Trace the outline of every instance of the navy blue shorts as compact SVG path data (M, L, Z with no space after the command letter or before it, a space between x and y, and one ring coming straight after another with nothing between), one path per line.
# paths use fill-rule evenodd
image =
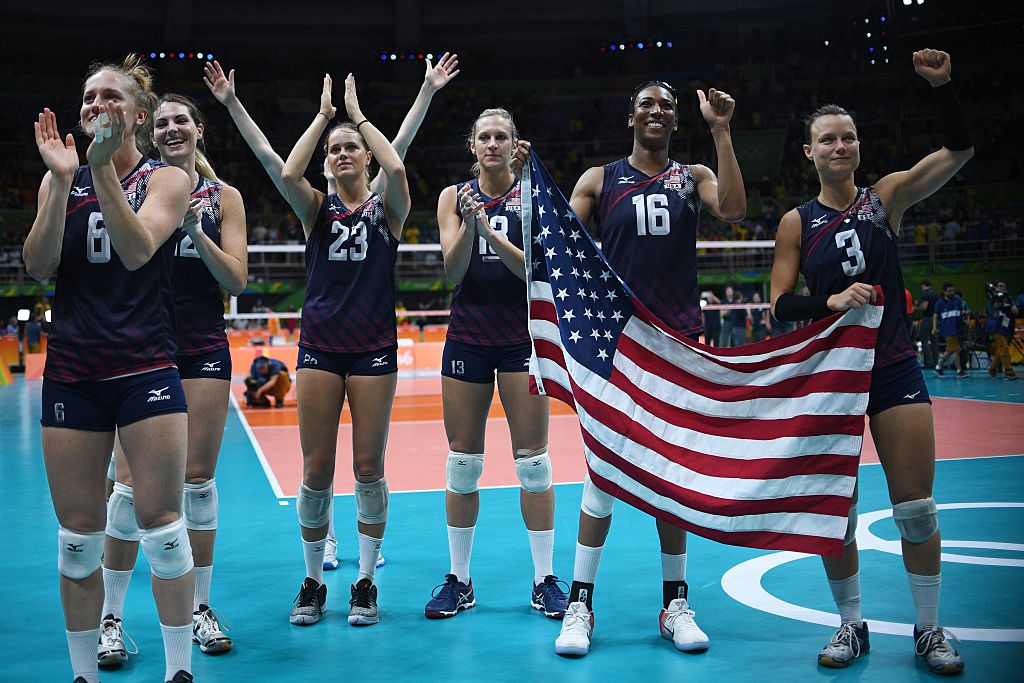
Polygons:
M232 368L230 348L225 348L194 355L188 355L180 354L175 357L181 379L218 379L230 381Z
M442 357L442 376L475 383L493 383L496 372L528 372L532 346L530 342L512 345L492 346L469 344L452 340L446 340Z
M931 403L930 396L926 387L921 369L916 358L912 357L882 368L876 366L873 370L867 411L867 415L871 417L887 409L897 406L918 403Z
M319 351L300 345L298 353L297 369L315 369L333 373L342 377L357 376L378 376L396 373L398 369L397 362L397 346L389 347L371 352L341 353Z
M42 426L111 433L117 427L123 427L154 416L172 413L187 413L187 406L177 368L171 367L110 380L94 380L71 383L65 383L44 379L42 389L42 413L41 422Z

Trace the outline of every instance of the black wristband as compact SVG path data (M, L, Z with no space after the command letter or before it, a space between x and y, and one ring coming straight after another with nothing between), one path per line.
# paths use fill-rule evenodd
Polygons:
M833 313L827 306L828 295L814 296L803 296L790 293L785 293L780 295L776 301L774 316L777 320L785 322L793 322L811 319L816 320L825 317Z
M330 121L330 117L328 117L325 113L321 112L317 112L317 115L321 115L325 117L325 118L328 122Z
M963 151L972 148L973 144L966 117L953 85L951 81L932 89L938 110L942 132L943 146L952 151Z
M357 130L364 124L369 123L368 119L365 119L357 124L356 123Z

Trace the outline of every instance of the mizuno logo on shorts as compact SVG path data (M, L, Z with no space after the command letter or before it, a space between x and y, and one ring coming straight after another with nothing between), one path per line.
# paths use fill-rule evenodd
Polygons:
M371 367L378 367L387 365L387 356L383 356L381 357L373 358L373 362Z
M170 400L171 396L161 393L165 391L170 387L163 387L162 389L151 390L147 393L153 394L147 400L147 402L154 402L166 400Z
M216 372L220 370L219 365L220 361L216 361L212 362L208 362L204 363L203 372Z
M908 394L903 397L906 399L914 399L915 397L921 393L919 389L918 391L913 393L914 394Z

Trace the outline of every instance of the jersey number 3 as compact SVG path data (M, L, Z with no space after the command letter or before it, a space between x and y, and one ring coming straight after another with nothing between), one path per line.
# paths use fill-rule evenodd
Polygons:
M368 238L365 222L361 221L354 227L344 225L338 221L334 221L331 228L332 233L340 233L339 237L331 244L329 251L329 261L360 261L365 259L368 246ZM354 240L354 245L349 247L342 246L352 236Z
M864 272L866 268L866 260L857 234L855 230L852 229L838 232L835 236L836 247L845 248L847 256L851 259L842 262L844 273L848 276L854 276Z
M668 209L668 199L666 195L660 194L638 195L631 199L636 211L637 232L638 236L651 235L668 235L670 231L670 222L671 216Z
M86 238L87 258L90 263L106 263L110 261L110 240L103 221L102 214L98 212L94 212L90 214L88 221L88 229Z

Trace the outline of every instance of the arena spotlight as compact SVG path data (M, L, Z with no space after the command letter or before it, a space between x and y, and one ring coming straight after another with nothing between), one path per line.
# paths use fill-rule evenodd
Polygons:
M619 44L618 48L620 49L618 50L623 50L625 49L625 45L623 44Z
M17 313L17 320L20 322L27 322L30 318L31 310L26 308L27 309L19 309Z
M644 49L644 43L642 42L638 42L637 45L636 45L638 49Z
M920 5L924 4L924 0L917 0L917 4Z
M673 43L671 41L667 41L666 43L666 47L668 48L672 48L673 47Z
M656 47L661 48L663 45L662 41L657 41L656 43Z
M184 59L185 57L185 53L179 53L178 55L179 59Z
M825 40L824 43L824 44L827 48L830 44L830 42L829 40Z
M872 34L869 32L867 32L866 35L867 38L871 38Z
M426 59L431 60L435 57L434 56L433 53L427 53L426 58Z
M903 0L903 2L904 6L908 6L912 5L913 0Z
M395 61L397 58L397 56L393 53L391 54L390 55L390 59L391 61Z
M880 19L881 22L885 22L886 21L886 17L885 16L881 16Z
M609 46L609 47L611 51L615 51L617 48L617 46L613 44Z
M156 53L150 53L150 58L152 59L156 59Z
M166 56L164 52L161 52L159 55L161 59L165 58L165 56Z

